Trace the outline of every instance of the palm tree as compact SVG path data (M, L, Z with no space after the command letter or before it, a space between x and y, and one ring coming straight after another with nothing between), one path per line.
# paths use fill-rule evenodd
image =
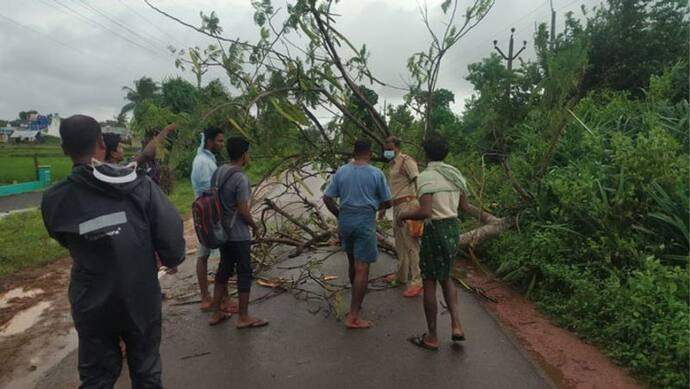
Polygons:
M134 89L127 86L123 86L122 90L127 92L125 98L129 102L122 107L120 115L123 118L128 113L135 110L136 107L144 101L148 99L154 99L159 97L160 86L149 77L143 77L134 81Z

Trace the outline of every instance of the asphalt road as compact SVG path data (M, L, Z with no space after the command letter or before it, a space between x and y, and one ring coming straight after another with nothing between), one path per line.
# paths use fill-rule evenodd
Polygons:
M34 208L40 206L41 199L43 192L32 192L9 196L0 197L0 213L8 212L18 210L29 208Z
M449 315L441 314L439 318L440 335L443 343L439 351L433 352L418 348L405 341L408 336L426 331L421 299L404 299L401 288L370 292L364 301L364 317L375 321L375 328L360 331L346 330L333 314L326 316L323 309L317 313L311 313L324 304L318 301L306 302L286 293L251 306L251 314L270 320L269 327L241 331L234 328L234 318L218 327L209 327L206 323L207 315L199 310L198 304L178 305L181 299L195 299L194 262L190 259L181 266L181 272L161 282L169 297L164 308L164 332L161 350L163 361L163 379L165 388L377 388L545 388L552 387L541 372L503 331L494 319L474 297L464 292L460 294L462 320L468 340L459 345L451 346ZM39 383L37 388L65 388L78 386L76 350L45 375ZM316 274L337 275L336 283L346 282L346 260L340 252L315 269ZM385 254L372 269L371 278L394 271L395 261ZM308 256L283 262L283 268L308 262ZM129 384L126 366L116 387L127 388ZM295 275L297 270L274 270L273 274L289 278ZM252 292L254 297L264 295L269 289L255 286ZM306 289L319 290L314 284L306 284ZM345 305L349 299L349 292L345 292Z

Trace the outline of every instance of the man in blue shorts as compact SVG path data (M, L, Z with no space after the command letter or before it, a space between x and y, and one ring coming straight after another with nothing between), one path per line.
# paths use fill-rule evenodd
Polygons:
M374 323L359 318L361 306L366 292L369 279L369 265L377 260L378 255L376 229L376 216L377 210L390 208L392 204L390 191L384 173L379 169L369 164L371 157L371 142L367 139L358 139L354 146L354 160L338 169L332 178L323 198L325 205L338 220L338 232L349 261L349 276L352 287L352 292L350 310L344 323L348 329L361 329L370 328ZM340 206L336 203L335 198L340 198Z

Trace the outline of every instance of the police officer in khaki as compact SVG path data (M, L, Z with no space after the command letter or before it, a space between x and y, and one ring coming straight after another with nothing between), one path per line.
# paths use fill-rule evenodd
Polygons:
M417 163L413 158L401 152L401 140L393 135L386 139L384 146L384 156L389 162L389 184L393 199L394 221L400 213L416 209L419 205L416 195L416 180L419 174ZM396 250L399 261L399 265L397 275L390 276L389 281L407 284L407 288L402 295L406 297L415 297L422 294L422 283L419 265L419 257L420 247L419 238L422 232L423 224L418 221L409 220L402 226L398 226L397 223L393 223Z

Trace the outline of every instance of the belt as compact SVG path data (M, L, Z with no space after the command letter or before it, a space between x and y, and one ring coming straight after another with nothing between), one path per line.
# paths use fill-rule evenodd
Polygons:
M392 200L392 204L394 207L404 203L412 201L417 199L416 196L406 196Z

